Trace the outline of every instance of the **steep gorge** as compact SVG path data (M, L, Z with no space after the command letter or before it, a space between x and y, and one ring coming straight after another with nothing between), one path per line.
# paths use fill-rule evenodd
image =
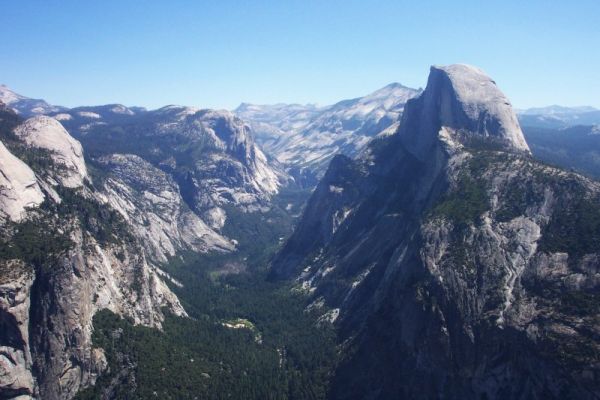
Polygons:
M0 257L1 283L2 354L0 360L2 391L7 397L60 399L73 397L81 388L91 385L106 366L103 351L91 348L92 318L96 311L107 308L118 314L129 317L136 323L159 328L164 318L163 308L178 315L186 315L177 298L170 290L147 258L140 241L120 215L99 198L88 176L81 145L68 134L57 121L47 117L35 117L23 122L12 111L2 108L0 112L2 146L4 150L2 176L7 177L0 188L4 202L10 202L10 207L3 206L3 210L13 210L1 216L0 225L1 252ZM16 166L21 171L14 180ZM20 186L25 176L25 190Z

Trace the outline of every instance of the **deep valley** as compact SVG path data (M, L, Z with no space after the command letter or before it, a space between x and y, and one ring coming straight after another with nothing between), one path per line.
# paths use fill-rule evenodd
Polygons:
M477 67L460 64L431 67L426 89L411 89L396 82L365 96L325 106L289 104L265 105L243 104L233 111L167 106L153 110L116 104L67 108L22 96L2 86L0 99L0 399L525 399L596 399L600 394L600 141L597 109L538 109L516 112L494 81Z

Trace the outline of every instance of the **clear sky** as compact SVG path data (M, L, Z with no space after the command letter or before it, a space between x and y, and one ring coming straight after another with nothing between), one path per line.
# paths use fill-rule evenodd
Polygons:
M329 104L342 99L361 96L394 81L413 87L425 86L430 64L468 63L481 67L493 77L515 106L520 108L553 104L600 106L600 0L410 1L393 0L381 1L323 0L284 1L190 1L66 0L56 1L0 0L0 81L22 94L66 106L118 103L154 108L167 104L178 104L217 108L234 108L241 102L265 103L286 102Z

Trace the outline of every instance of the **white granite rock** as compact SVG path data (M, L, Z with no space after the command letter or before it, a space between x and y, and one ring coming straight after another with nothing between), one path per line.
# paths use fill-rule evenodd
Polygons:
M7 218L14 222L18 222L22 220L26 213L27 208L39 206L44 200L44 195L37 181L35 174L25 163L15 156L0 141L0 217Z
M87 170L83 155L83 150L81 144L70 135L59 122L52 118L44 116L37 116L27 120L15 129L14 133L26 143L32 147L44 149L50 151L53 159L59 166L63 167L54 177L62 186L73 188L83 185L84 180L87 176Z
M432 66L430 72L426 89L420 97L408 102L399 133L406 147L420 159L426 159L444 127L446 132L453 132L458 141L473 139L483 139L493 142L511 150L526 153L530 152L511 104L492 79L478 68L461 64L446 66Z

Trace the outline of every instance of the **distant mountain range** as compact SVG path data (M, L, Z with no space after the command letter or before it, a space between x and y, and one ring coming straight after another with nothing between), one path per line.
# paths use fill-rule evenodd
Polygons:
M566 107L554 105L540 108L532 108L519 111L518 115L520 121L523 126L529 126L541 128L554 128L559 129L579 125L600 125L600 110L588 106L576 107Z
M418 96L421 90L408 88L398 83L393 83L366 96L342 101L329 106L290 104L258 105L243 103L233 111L249 128L252 135L267 157L277 161L278 167L291 175L298 185L305 187L313 187L323 174L331 158L338 153L354 157L362 151L374 136L394 133L398 128L404 105L408 99ZM600 110L589 106L569 107L553 106L517 110L517 116L526 136L531 143L534 155L538 155L543 159L594 176L599 176L600 172L588 155L577 158L591 161L582 164L573 162L577 153L577 141L569 136L569 127L600 125ZM95 126L109 124L128 123L134 115L153 115L143 107L127 107L118 104L99 106L85 106L68 109L64 107L51 105L44 100L32 99L16 93L3 84L0 88L0 100L25 117L36 115L53 115L68 127L82 132ZM547 145L537 145L537 140L544 141L538 128L542 128L551 135L562 140L560 146L573 147L571 157L552 156L553 151L542 151ZM587 148L588 153L596 150L592 148Z
M419 95L421 90L411 89L397 83L393 83L366 96L350 100L343 100L331 106L300 105L295 104L259 105L242 103L234 112L250 124L258 141L268 154L275 158L302 184L311 186L321 177L334 154L342 154L353 157L361 152L374 136L394 133L398 128L404 105L409 99ZM575 107L550 106L517 111L517 117L527 136L530 130L541 128L549 130L560 130L579 125L591 126L600 125L600 110L587 106ZM597 176L599 171L588 162L585 166L570 164L568 157L551 157L547 152L540 156L545 160L576 169L582 172ZM532 134L530 141L543 140L538 135ZM535 155L542 146L533 145L533 151ZM561 135L565 142L569 142L568 131L566 135Z
M59 106L50 105L45 100L28 98L13 91L5 85L0 85L0 102L1 102L11 108L19 114L25 117L28 117L36 115L43 115L52 112L57 112L66 108Z
M467 65L432 67L425 91L393 83L365 96L326 106L288 104L258 105L243 103L233 112L172 105L153 110L116 104L67 108L23 96L1 85L0 94L0 398L72 399L78 392L99 382L107 399L118 384L135 393L135 365L126 353L111 353L93 343L94 315L104 308L139 325L160 328L170 313L185 317L199 282L174 279L170 274L189 257L198 261L186 267L199 269L216 283L209 290L237 291L217 277L230 271L245 271L253 262L264 284L304 301L298 311L311 316L318 327L335 329L341 361L320 385L331 379L330 398L446 398L451 399L596 398L600 392L598 310L600 243L600 183L576 172L600 178L600 111L589 107L569 108L554 106L515 113L509 101L485 72ZM247 342L264 355L283 386L308 358L278 342L269 344L253 335ZM209 351L212 370L199 378L235 385L230 369ZM110 357L127 367L103 382ZM186 342L177 351L191 364ZM295 393L313 393L305 380ZM235 301L224 314L238 317ZM243 368L235 371L241 381L250 379ZM311 347L313 336L299 340ZM202 312L197 320L211 319Z
M258 142L299 180L311 185L322 175L332 157L336 154L357 155L373 137L389 129L396 127L407 100L418 95L420 90L408 88L398 83L392 83L364 97L341 101L331 106L318 107L311 105L261 105L241 104L234 112L243 119L249 122L255 133Z

